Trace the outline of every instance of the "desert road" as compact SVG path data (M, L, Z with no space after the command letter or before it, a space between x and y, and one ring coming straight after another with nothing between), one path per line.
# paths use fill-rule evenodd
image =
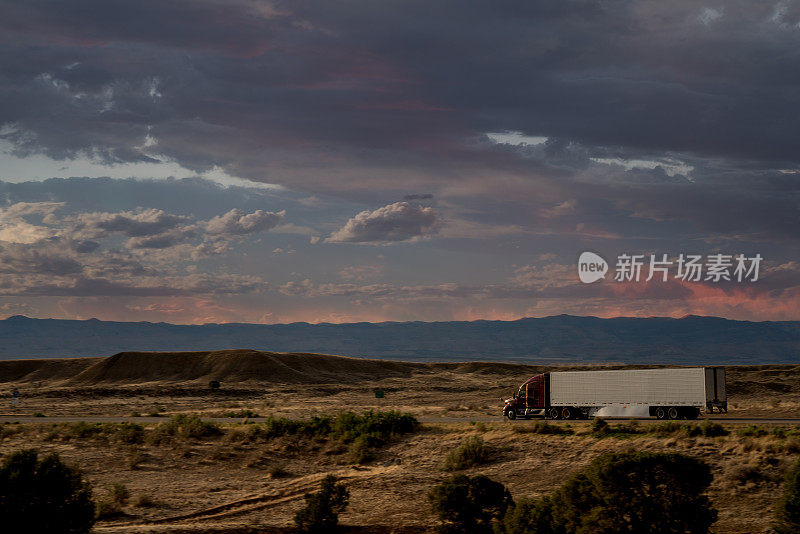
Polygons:
M168 420L168 416L161 417L99 416L67 416L37 417L26 415L0 414L0 423L10 423L15 422L28 424L33 423L47 424L60 423L76 423L80 422L91 423L158 423ZM717 417L700 418L695 421L709 420L720 423L743 424L779 424L800 425L800 418L741 418L721 416ZM484 416L463 417L422 416L417 418L421 423L459 423L482 422L490 423L506 421L502 416ZM231 418L212 417L203 419L220 423L240 423L246 420L242 418ZM658 420L652 418L628 417L605 417L606 420L633 420L646 422L650 421L655 422ZM543 420L541 419L508 421L513 424L524 424ZM257 423L267 421L265 416L245 419L249 422ZM547 422L558 424L564 424L576 421L552 420Z

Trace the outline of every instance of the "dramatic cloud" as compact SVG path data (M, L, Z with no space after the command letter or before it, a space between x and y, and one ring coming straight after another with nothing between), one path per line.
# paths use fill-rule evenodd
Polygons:
M205 226L207 233L211 235L245 235L269 230L274 228L284 220L285 211L281 211L276 213L259 210L245 215L240 209L233 209L223 215L215 217L208 221Z
M372 211L365 210L349 220L343 227L327 238L325 242L378 243L404 241L431 235L436 233L441 225L441 221L431 207L414 206L406 202L397 202Z
M8 291L38 291L40 313L61 313L46 291L88 295L132 291L197 291L204 275L253 276L277 289L269 312L245 298L225 303L220 316L240 319L237 309L249 309L251 318L479 318L567 312L652 314L721 313L739 317L800 317L787 302L798 292L791 265L800 257L800 154L795 147L800 125L800 77L796 76L800 7L796 2L701 5L694 1L478 2L355 2L344 5L316 0L276 3L245 0L106 1L0 0L0 204L3 286ZM644 287L581 286L566 276L584 249L612 257L619 253L760 252L769 260L769 276L752 288L674 284ZM198 179L142 180L148 176L188 176L197 173L262 182L261 188L223 188ZM74 178L22 183L20 176L101 175L103 170L132 180ZM169 309L138 301L130 313L169 313ZM408 244L403 247L317 246L321 243ZM424 306L405 306L384 295L425 300ZM102 263L129 274L101 275ZM219 285L249 292L248 282Z
M77 216L73 224L74 231L78 234L93 238L100 237L117 232L129 237L136 237L153 236L175 229L188 218L165 213L161 210L149 208L136 211L125 211L117 213L84 213Z

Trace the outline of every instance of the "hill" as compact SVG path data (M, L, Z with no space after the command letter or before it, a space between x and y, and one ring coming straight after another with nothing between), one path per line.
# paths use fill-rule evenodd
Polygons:
M234 347L277 352L328 353L359 357L423 362L438 361L505 361L509 362L679 364L734 364L794 363L800 361L800 322L753 322L694 316L682 318L617 318L607 319L562 315L544 318L528 318L515 321L432 322L325 324L298 323L273 325L239 324L177 325L165 323L34 319L16 315L0 322L0 359L107 356L126 351L187 351L226 350Z

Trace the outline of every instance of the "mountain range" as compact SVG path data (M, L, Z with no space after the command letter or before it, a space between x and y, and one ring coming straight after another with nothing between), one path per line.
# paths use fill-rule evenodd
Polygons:
M36 319L17 315L0 321L0 360L35 358L106 356L125 351L182 351L244 349L279 352L306 352L409 361L492 361L549 363L740 364L800 363L800 321L762 322L738 321L715 317L689 316L682 318L601 318L564 315L506 321L399 322L334 324L297 323L268 325L231 323L225 324L179 325L166 323L101 321L96 319L82 320Z

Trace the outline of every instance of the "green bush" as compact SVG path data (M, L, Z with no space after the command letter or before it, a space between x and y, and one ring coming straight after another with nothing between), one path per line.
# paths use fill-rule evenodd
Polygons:
M790 534L800 532L800 459L786 474L783 494L776 508L776 521L774 527L775 534Z
M465 440L448 454L444 463L444 469L451 471L465 469L488 462L492 453L481 437L476 435L470 437Z
M509 492L503 485L483 475L471 477L460 474L451 477L433 488L428 495L428 499L434 512L442 522L439 531L448 533L487 534L492 532L493 523L501 518L513 501Z
M294 520L299 532L309 534L328 534L335 531L338 525L338 517L346 508L349 503L349 492L344 484L337 483L338 479L332 475L328 475L321 481L321 488L319 492L305 495L306 506L295 514Z
M383 445L384 441L378 433L361 435L352 441L349 450L350 459L353 463L362 464L369 462L375 458L374 449Z
M502 534L555 534L553 523L552 510L552 504L550 498L545 496L539 499L521 499L516 504L509 508L503 519L502 528L496 529Z
M121 423L97 423L77 422L75 423L62 423L52 425L46 439L64 441L88 439L114 440L131 444L141 443L144 439L144 427L138 424L125 422Z
M249 425L245 429L229 434L228 439L235 441L265 441L276 437L289 436L337 440L348 445L350 460L355 463L365 463L375 458L374 449L382 446L398 435L409 433L417 430L418 422L413 416L395 411L380 412L368 411L362 414L351 412L343 412L333 416L312 417L308 420L297 420L269 417L264 423Z
M68 534L89 533L94 522L94 505L92 498L90 484L84 480L79 470L65 465L56 454L51 454L39 460L37 452L32 450L20 450L6 458L0 467L0 521L4 532L32 532L54 534Z
M216 423L209 421L203 421L199 416L195 415L178 414L173 416L168 420L157 425L151 434L150 438L153 443L159 443L172 441L176 439L199 439L219 435L223 432Z
M606 454L598 457L585 469L568 480L548 498L525 503L525 507L510 513L504 520L506 534L592 533L601 534L641 533L666 534L706 534L717 516L705 493L712 479L710 468L703 461L679 454L643 453ZM538 525L535 530L531 525Z

